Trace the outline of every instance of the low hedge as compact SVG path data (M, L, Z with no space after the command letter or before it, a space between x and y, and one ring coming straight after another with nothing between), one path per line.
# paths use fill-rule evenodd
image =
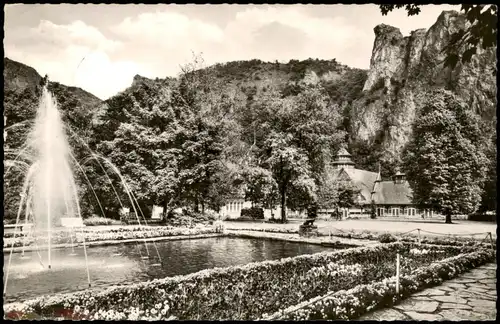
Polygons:
M337 237L349 239L357 239L378 241L382 243L389 243L399 241L409 243L414 243L418 242L418 234L408 234L401 237L401 233L387 233L373 232L364 230L363 232L346 231L331 233L331 237ZM451 235L447 236L427 236L421 235L420 242L423 244L462 246L476 246L480 245L484 247L490 248L491 245L488 240L481 244L480 243L483 238L464 237ZM231 230L239 230L265 232L275 233L298 234L298 226L297 229L283 228L228 228ZM329 236L329 233L320 233L320 236ZM496 248L496 243L494 238L493 247Z
M107 230L84 228L83 231L83 237L80 228L75 231L73 238L76 243L82 243L84 235L86 242L92 242L112 240L118 240L139 239L160 237L173 236L195 235L215 233L223 232L223 226L219 225L220 226L185 228L158 226L156 227L140 226L120 227L105 229ZM26 239L22 236L3 238L4 248L10 248L14 241L14 247L27 246L31 246L34 242L33 238ZM64 244L71 243L71 233L67 230L62 230L52 233L52 244Z
M84 219L83 220L83 224L86 226L94 226L113 225L122 225L122 221L118 220L107 218L96 216L91 216L91 217Z
M66 310L91 318L132 319L167 319L173 317L179 319L258 319L265 313L271 313L333 290L349 289L356 285L378 281L393 274L394 267L376 267L382 263L394 263L397 253L409 254L414 245L397 243L387 244L306 255L233 267L209 269L192 274L161 279L127 286L113 287L103 291L95 291L89 290L70 294L36 298L25 302L25 314L34 314L43 318L52 318ZM431 262L433 257L439 258L460 253L466 248L442 247L441 252L420 257L425 262ZM10 307L6 311L14 311L20 308ZM430 251L437 248L430 246Z
M253 208L242 208L240 216L243 218L247 217L253 219L259 219L263 220L264 218L264 210L261 208L255 207L251 207Z
M491 261L495 260L495 251L481 250L448 258L417 269L411 273L400 277L400 290L398 295L396 291L396 280L395 276L378 282L360 285L348 290L343 290L329 293L277 312L269 316L264 316L264 319L301 320L330 319L328 320L352 320L372 310L390 306L418 291L440 284L444 280L450 279L461 273Z

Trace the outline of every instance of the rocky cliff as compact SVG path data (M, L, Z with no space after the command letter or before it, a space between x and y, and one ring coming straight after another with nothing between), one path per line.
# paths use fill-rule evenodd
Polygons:
M433 87L444 87L454 92L470 104L470 108L482 116L484 120L496 120L496 78L492 73L496 60L495 50L481 51L474 55L471 62L463 64L459 62L455 68L444 67L444 60L446 56L444 49L454 32L467 27L465 16L455 11L445 11L438 18L435 24L427 30L419 28L404 38L398 28L382 24L374 28L375 38L368 75L363 90L364 95L354 103L351 113L352 139L381 144L383 162L398 162L402 151L411 136L411 128L416 115L423 104L425 93Z

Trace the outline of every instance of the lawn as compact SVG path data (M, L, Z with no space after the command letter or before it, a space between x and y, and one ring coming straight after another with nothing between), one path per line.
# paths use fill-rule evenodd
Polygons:
M349 220L335 221L317 220L315 223L321 233L328 234L331 229L332 232L339 231L363 231L401 233L407 232L418 228L424 231L427 231L444 234L470 234L491 232L495 238L497 223L476 222L463 220L455 220L453 224L447 224L433 220L425 221L406 221L375 219L364 219L362 220ZM227 229L239 228L260 229L278 228L298 230L298 227L304 220L292 220L287 224L274 224L258 222L241 222L225 221L224 223ZM482 239L486 234L482 236L477 234L477 238ZM425 233L425 235L434 235L429 233Z

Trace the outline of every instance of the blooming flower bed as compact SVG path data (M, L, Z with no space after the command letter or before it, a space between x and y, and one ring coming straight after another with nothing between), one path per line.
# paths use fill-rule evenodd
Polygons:
M361 232L351 231L338 231L330 233L320 233L320 236L329 236L350 239L357 239L379 241L385 236L389 235L394 236L395 240L412 243L419 241L418 235L415 233L384 233L365 230ZM475 246L482 245L486 247L491 247L490 242L480 243L483 237L463 236L450 235L448 236L440 236L420 235L420 241L423 244L448 245L456 245ZM277 233L298 234L298 229L276 228L232 228L230 229L236 231L240 230ZM494 242L492 246L496 248L496 243Z
M18 316L25 318L47 318L76 316L80 318L138 319L254 319L261 318L264 313L272 313L300 302L331 291L347 290L359 285L380 281L393 275L396 254L400 253L413 262L413 269L441 258L471 251L466 247L440 247L439 252L431 253L412 259L410 250L416 248L415 244L396 243L387 244L306 255L233 267L208 269L192 274L156 280L133 285L113 287L103 291L88 290L71 294L41 297L27 301L22 305L4 307L7 317ZM432 246L425 246L427 250L438 250Z
M444 259L416 269L410 274L401 274L400 283L399 295L396 291L396 276L372 283L359 285L351 289L332 292L322 296L318 296L294 306L279 311L269 316L263 316L267 320L273 319L290 320L313 320L318 319L341 320L352 320L374 309L390 306L402 299L425 288L439 284L444 280L450 279L465 271L491 261L495 259L495 252L487 250L479 250Z
M130 239L140 239L173 236L178 236L197 235L213 233L221 233L225 230L222 225L217 225L219 226L186 228L159 226L155 227L139 226L133 226L99 229L93 229L83 228L83 236L81 230L74 231L73 240L77 243L82 243L84 238L86 242L125 240ZM14 247L29 246L34 244L34 239L31 237L22 237L16 237L4 238L4 248L10 248L14 242ZM71 243L71 233L66 230L60 230L52 233L52 244L67 244ZM40 241L43 242L43 237L39 237Z

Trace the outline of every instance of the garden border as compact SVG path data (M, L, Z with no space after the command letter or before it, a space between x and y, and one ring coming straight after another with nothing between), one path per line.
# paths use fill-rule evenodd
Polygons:
M281 319L288 320L334 319L353 320L373 310L390 306L411 295L424 289L438 285L444 281L451 279L462 273L470 270L495 259L496 251L481 250L459 255L435 262L427 266L417 269L415 274L401 277L399 286L401 290L397 293L397 277L392 277L379 282L364 285L360 285L348 290L335 291L311 299L298 304L276 312L268 316L263 317L263 320L277 320Z

